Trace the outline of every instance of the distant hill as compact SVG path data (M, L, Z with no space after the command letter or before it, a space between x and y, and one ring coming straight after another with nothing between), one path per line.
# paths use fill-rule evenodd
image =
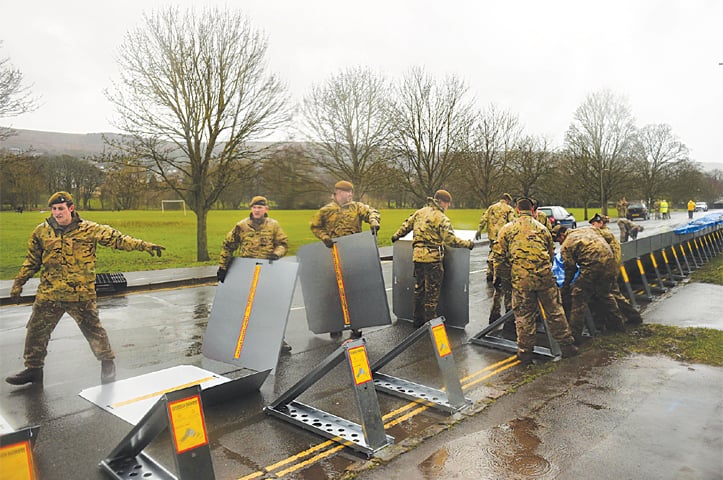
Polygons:
M0 143L0 149L7 149L17 151L25 151L31 148L35 154L47 154L56 155L65 154L77 157L83 157L102 153L104 149L103 134L107 137L119 137L118 133L99 133L77 134L16 129L17 134ZM709 172L716 170L723 171L723 163L700 163L703 170ZM260 146L268 146L273 142L254 142Z
M18 151L32 150L37 155L47 154L56 155L65 154L77 157L83 157L101 153L104 148L103 133L76 134L14 129L17 134L0 143L0 148ZM104 134L112 137L118 134Z

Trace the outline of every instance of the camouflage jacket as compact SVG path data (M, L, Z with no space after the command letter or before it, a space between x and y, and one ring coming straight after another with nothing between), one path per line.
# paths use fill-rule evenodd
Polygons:
M501 228L507 223L515 219L516 215L515 210L509 205L499 200L498 202L488 207L482 216L478 228L478 233L481 233L486 227L488 232L488 238L490 242L497 241L498 233Z
M551 232L552 230L552 226L550 221L545 212L536 209L535 214L535 219L544 226Z
M582 272L586 270L593 271L602 271L600 270L616 271L617 267L611 248L596 228L590 226L576 229L570 230L561 247L560 253L562 258L566 273L566 280L569 273L577 269L577 264Z
M622 263L622 258L621 245L615 236L606 225L604 225L598 229L598 231L609 245L612 251L614 257L617 263L620 264Z
M619 229L623 232L630 233L641 228L630 220L626 218L619 218L617 222Z
M311 225L311 230L314 235L321 240L328 238L336 238L361 232L362 230L362 220L372 225L380 225L380 215L378 211L372 207L360 202L352 201L342 206L334 200L317 211L312 220Z
M50 217L34 229L28 242L28 248L25 261L15 279L15 284L21 286L39 270L43 269L36 295L36 300L62 301L73 302L92 300L96 298L95 284L96 274L96 249L98 244L111 248L128 251L149 251L152 244L123 234L112 227L81 219L75 212L71 223L64 228L58 225L54 218Z
M288 240L287 236L276 220L266 217L258 224L249 216L236 224L223 240L219 261L221 269L228 269L235 251L239 249L239 256L246 258L266 258L272 253L282 258L288 250Z
M540 290L555 286L555 281L552 271L552 261L554 254L554 245L552 237L546 227L534 219L531 211L520 211L520 216L502 227L497 238L496 250L500 254L493 256L495 268L499 266L504 267L503 261L511 265L511 274L513 289Z
M406 219L393 236L399 239L413 230L413 261L420 263L430 263L443 261L445 246L471 248L473 241L461 239L455 235L450 221L437 201L428 196L426 206L416 211Z

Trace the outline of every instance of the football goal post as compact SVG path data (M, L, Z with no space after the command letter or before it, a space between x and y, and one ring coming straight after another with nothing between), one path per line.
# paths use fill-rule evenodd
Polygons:
M165 213L166 210L178 210L183 209L184 217L186 214L186 208L184 200L161 200L162 213Z

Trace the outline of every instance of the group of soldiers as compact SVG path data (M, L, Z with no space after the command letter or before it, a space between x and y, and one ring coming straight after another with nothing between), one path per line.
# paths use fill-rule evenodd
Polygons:
M514 210L511 195L505 194L483 213L475 239L479 240L486 227L490 244L487 279L495 288L490 323L500 317L502 303L508 311L514 307L519 359L526 363L531 361L534 344L536 313L540 307L545 310L550 331L561 347L564 356L574 355L580 342L586 306L590 300L608 328L621 330L626 315L628 322L640 323L640 316L619 292L616 280L620 258L620 245L606 227L608 218L597 215L591 221L592 226L568 232L559 226L553 230L544 213L537 211L535 202L527 197L518 199ZM114 354L106 331L99 321L95 288L96 246L100 245L127 251L140 250L160 257L165 247L125 235L109 226L81 219L69 192L57 192L49 198L50 217L35 228L29 240L26 258L11 288L11 298L19 300L24 285L37 271L43 270L27 329L24 353L25 370L5 379L12 385L42 384L44 363L51 334L63 314L67 312L75 319L101 366L101 382L106 383L115 380ZM452 204L452 196L447 190L439 190L426 200L426 205L409 216L391 237L393 243L413 230L414 296L413 323L416 328L437 316L444 271L443 261L446 247L474 249L474 242L457 237L445 212ZM254 196L250 203L250 214L235 225L222 241L217 280L224 281L233 256L277 260L288 252L288 237L277 221L268 216L269 202L264 196ZM334 239L361 232L364 221L375 236L380 228L380 214L375 208L353 199L354 186L346 180L335 183L332 200L316 212L311 221L311 232L329 248L334 248ZM562 256L565 266L565 282L559 290L552 273L554 250L553 238L562 244ZM567 317L562 304L560 292L572 299ZM341 332L329 332L333 339L341 339ZM352 330L352 337L359 338L362 331ZM290 352L291 348L284 340L282 350ZM579 264L580 270L573 282Z
M517 199L515 210L510 204L513 198L505 192L498 202L490 206L482 217L476 236L478 240L486 227L491 251L488 260L487 280L493 284L494 292L489 322L493 324L501 315L501 305L505 304L506 312L513 308L519 360L523 363L531 363L536 340L537 322L540 311L545 316L551 335L560 345L563 357L577 354L577 347L584 342L583 332L588 308L597 324L611 331L624 331L624 323L637 324L642 322L641 316L620 291L617 280L622 259L620 244L607 226L609 217L596 214L590 221L590 226L569 230L564 225L557 225L553 228L543 212L538 211L535 200L524 197ZM559 287L552 271L555 252L554 241L561 244L560 255L564 270L564 281ZM502 327L507 330L511 323Z

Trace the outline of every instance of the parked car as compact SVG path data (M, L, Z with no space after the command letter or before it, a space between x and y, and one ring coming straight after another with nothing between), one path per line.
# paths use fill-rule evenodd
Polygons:
M636 218L640 218L642 220L647 220L650 218L648 210L645 204L641 202L629 204L628 206L627 217L630 221Z
M568 228L573 229L577 227L576 218L571 214L562 206L542 206L538 208L538 210L544 212L547 216L553 228L558 224L564 225Z
M707 202L696 202L695 205L695 211L697 212L701 211L706 212L708 211L708 207Z

